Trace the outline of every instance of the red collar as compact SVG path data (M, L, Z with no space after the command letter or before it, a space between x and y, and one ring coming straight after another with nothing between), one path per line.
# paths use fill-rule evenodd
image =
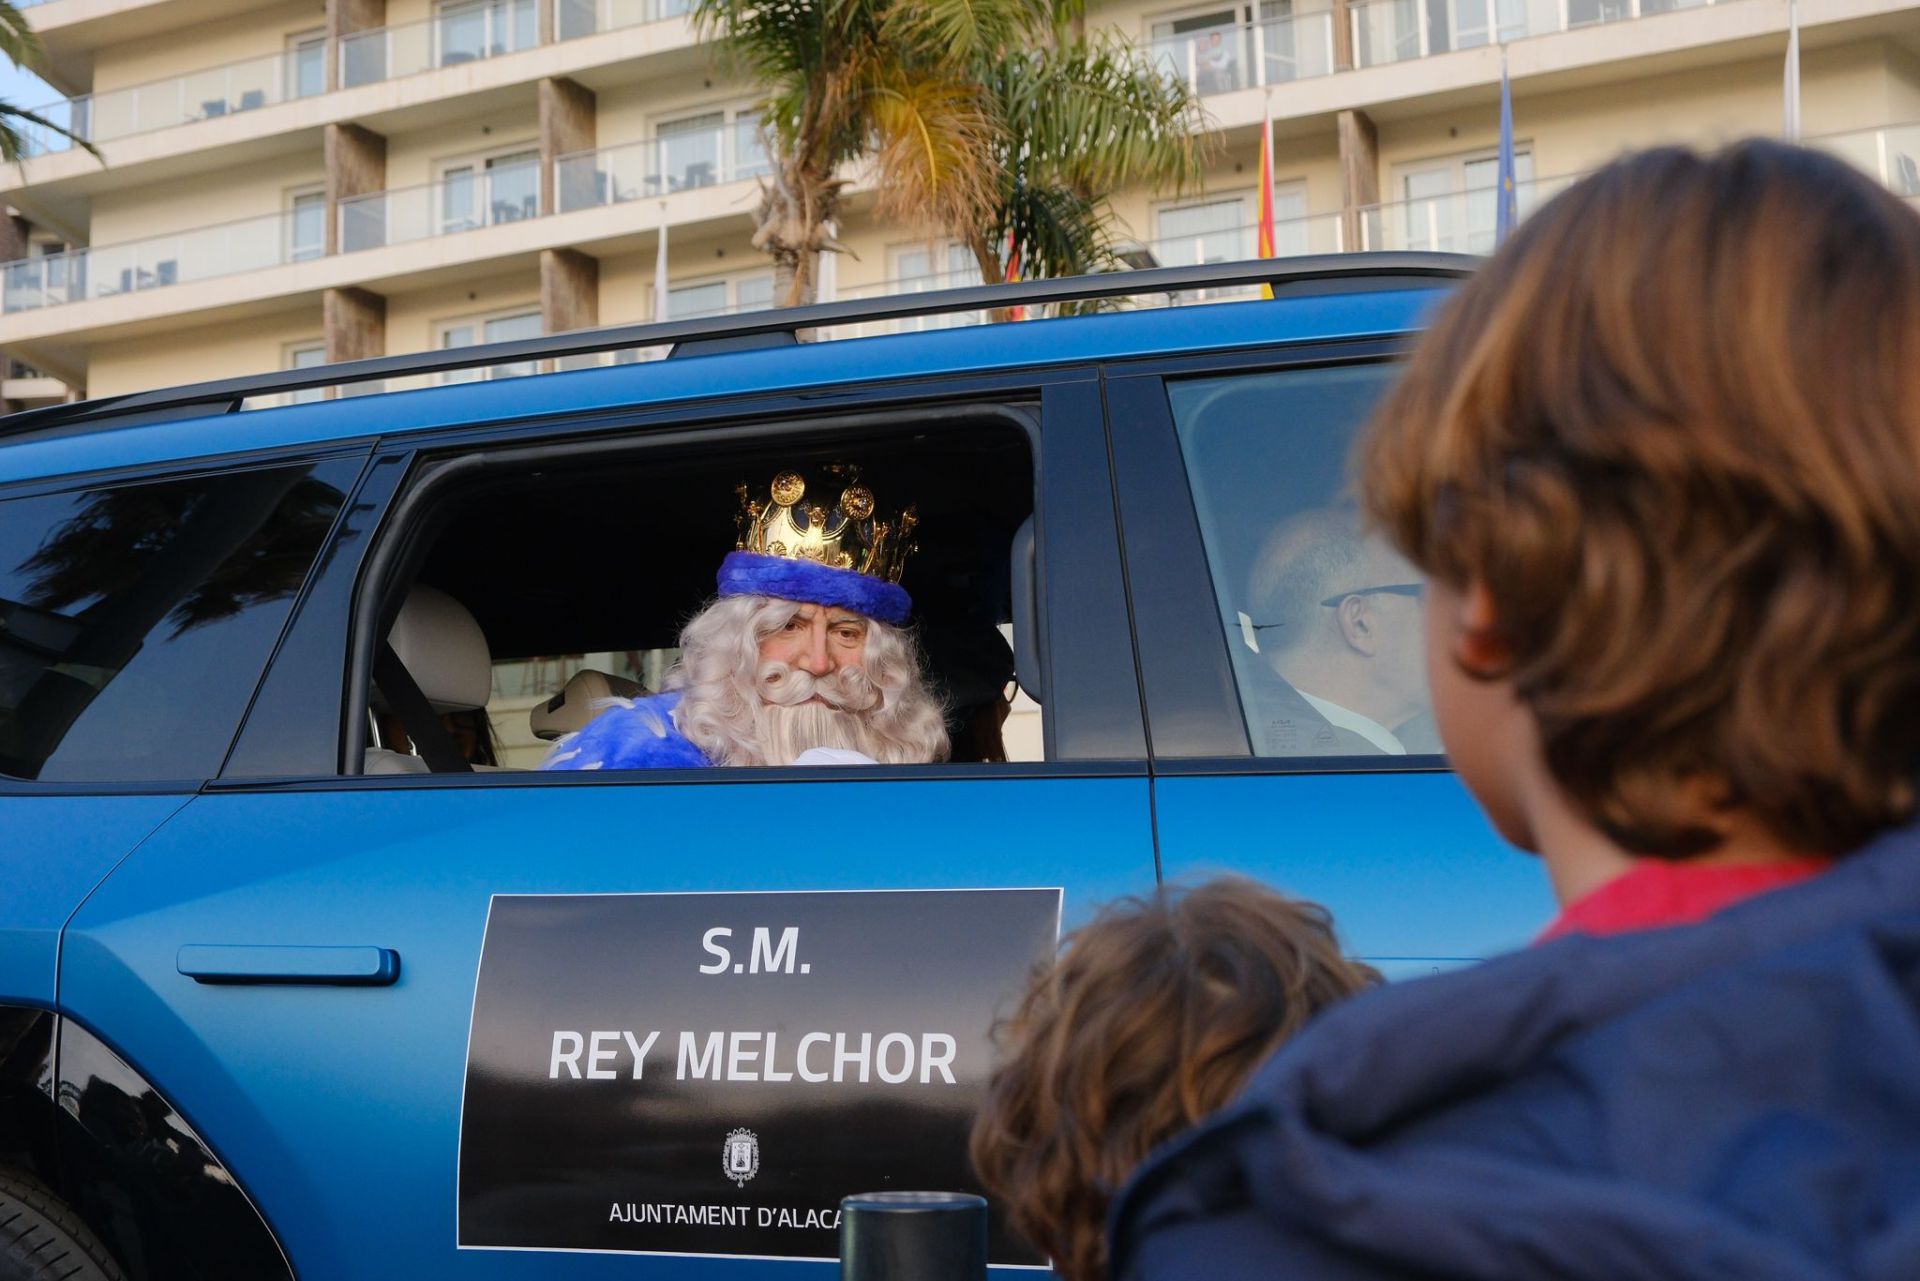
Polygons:
M1605 935L1698 922L1743 899L1806 880L1832 866L1828 859L1803 858L1770 863L1699 865L1655 859L1643 859L1635 867L1571 903L1535 941L1542 943L1569 933Z

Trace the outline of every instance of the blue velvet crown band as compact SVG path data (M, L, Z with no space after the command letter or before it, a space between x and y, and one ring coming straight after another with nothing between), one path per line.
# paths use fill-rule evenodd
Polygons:
M815 562L736 550L727 554L717 575L719 596L757 595L844 608L893 625L906 623L912 606L909 594L896 584L850 570L832 567Z

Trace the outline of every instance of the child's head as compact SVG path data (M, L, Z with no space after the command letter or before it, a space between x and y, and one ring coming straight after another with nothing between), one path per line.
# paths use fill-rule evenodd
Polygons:
M1036 973L1017 1012L1003 1030L1006 1059L996 1071L972 1141L973 1162L989 1189L1008 1204L1014 1226L1047 1254L1068 1281L1098 1281L1105 1269L1104 1221L1109 1200L1148 1152L1228 1101L1269 1051L1319 1009L1378 980L1371 968L1343 959L1325 909L1284 897L1251 881L1224 878L1191 890L1117 902L1067 940L1061 957Z
M1681 858L1716 848L1739 821L1792 850L1840 854L1912 814L1920 727L1920 214L1835 158L1760 141L1704 157L1672 148L1625 157L1546 205L1446 306L1377 416L1361 452L1362 485L1371 514L1429 578L1429 666L1439 727L1458 770L1508 838L1533 847L1523 778L1546 779L1576 814L1628 852Z

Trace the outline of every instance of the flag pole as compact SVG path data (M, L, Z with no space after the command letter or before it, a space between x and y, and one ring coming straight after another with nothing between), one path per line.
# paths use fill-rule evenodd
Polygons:
M1518 220L1515 146L1510 85L1507 60L1507 49L1504 40L1500 46L1502 75L1500 93L1495 246L1503 242L1512 231Z
M1789 35L1784 76L1784 111L1783 134L1786 141L1797 144L1801 135L1800 51L1797 0L1788 0L1789 20Z

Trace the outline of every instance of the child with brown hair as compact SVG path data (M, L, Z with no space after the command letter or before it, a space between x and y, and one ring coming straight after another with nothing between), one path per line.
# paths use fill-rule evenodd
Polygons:
M1056 962L1037 970L1016 1013L1003 1030L1005 1053L972 1136L973 1161L988 1189L1008 1205L1014 1227L1052 1258L1056 1271L1070 1281L1100 1281L1106 1274L1105 1222L1109 1199L1150 1151L1226 1103L1274 1046L1293 1034L1319 1009L1378 981L1374 970L1342 957L1329 918L1318 905L1292 900L1252 881L1226 877L1192 889L1115 903L1070 937Z
M1129 1281L1331 1278L1779 1279L1920 1277L1920 832L1912 824L1920 759L1920 214L1836 158L1754 141L1707 157L1672 148L1626 157L1582 181L1536 214L1446 305L1360 447L1361 490L1374 521L1427 576L1427 663L1437 726L1455 770L1503 836L1539 857L1564 910L1541 946L1461 972L1379 991L1334 1011L1276 1054L1229 1112L1144 1168L1114 1213L1114 1274Z

